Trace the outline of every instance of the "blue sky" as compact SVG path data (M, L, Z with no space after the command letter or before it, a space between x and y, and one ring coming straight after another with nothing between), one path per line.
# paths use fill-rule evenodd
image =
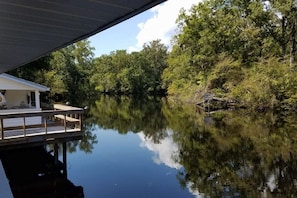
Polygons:
M110 52L123 49L128 50L129 47L135 45L137 42L136 35L138 34L139 30L138 26L136 25L148 19L153 15L150 11L146 11L123 22L116 25L97 34L89 38L90 42L91 42L91 46L95 47L95 57L99 56L103 54L109 54Z
M103 54L110 54L110 52L118 50L126 50L129 52L142 50L141 49L144 43L148 43L153 40L160 39L162 43L169 47L170 45L170 41L174 34L176 34L176 24L175 22L181 8L188 10L193 4L196 4L202 0L169 0L164 3L159 5L129 19L108 29L97 34L89 38L92 47L95 47L95 57L101 56Z

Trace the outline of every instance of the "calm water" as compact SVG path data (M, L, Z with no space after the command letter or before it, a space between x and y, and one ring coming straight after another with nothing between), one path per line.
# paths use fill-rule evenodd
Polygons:
M117 98L101 97L95 103L90 105L85 122L86 126L86 131L82 140L78 141L67 142L67 178L76 186L81 186L85 197L89 198L104 197L120 198L125 197L138 198L153 197L175 197L179 198L196 197L297 197L297 123L295 114L252 113L245 111L229 111L206 114L191 106L179 106L163 99L152 99L142 100L125 97ZM62 153L61 148L59 158L62 159ZM47 149L52 149L51 144Z

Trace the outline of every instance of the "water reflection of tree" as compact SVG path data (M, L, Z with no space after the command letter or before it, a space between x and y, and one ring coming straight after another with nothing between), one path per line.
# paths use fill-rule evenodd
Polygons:
M83 133L82 138L78 140L74 140L68 141L66 143L67 150L69 153L73 153L77 151L78 147L79 149L79 150L83 151L86 153L91 153L94 147L93 146L93 145L98 143L96 134L92 134L93 128L91 123L85 123L83 129ZM59 155L62 155L62 144L58 143L59 149ZM53 150L54 149L54 145L53 144L49 144L48 147Z
M94 144L97 144L98 142L96 134L93 133L94 128L95 126L93 122L93 120L89 112L88 108L84 110L83 127L82 132L83 130L82 138L78 140L66 141L67 150L69 153L73 153L77 151L77 149L86 153L91 153L94 147ZM84 106L89 106L90 104L91 103L86 103L86 101L83 102L85 103L80 103L86 105ZM59 149L60 155L62 150L63 149ZM58 147L62 147L61 143Z
M85 122L87 130L84 142L81 146L86 152L91 152L93 143L97 141L95 136L92 132L92 128L96 125L102 128L118 130L120 134L143 132L146 137L153 139L155 143L160 143L168 134L167 129L172 129L174 141L179 146L179 155L175 160L184 167L177 176L182 186L191 188L191 191L198 191L212 197L232 196L249 197L289 197L297 195L297 149L294 145L297 139L295 115L277 116L271 113L257 114L245 111L237 111L219 112L209 115L196 112L193 106L181 106L170 104L165 99L151 98L137 98L100 96L93 105L91 105ZM72 148L76 148L79 143L72 143Z
M93 146L98 143L97 136L93 132L95 126L94 121L91 114L90 113L89 107L90 107L92 103L91 100L86 100L86 98L81 97L78 97L74 98L71 105L74 105L79 107L84 108L83 127L82 132L83 130L83 134L81 139L79 140L69 141L65 144L67 144L67 151L71 153L78 151L76 150L78 149L87 153L91 153L94 147Z
M153 97L151 98L132 98L125 96L113 97L101 95L93 104L85 101L81 102L82 106L88 106L88 110L85 110L84 123L83 131L84 131L82 139L78 141L73 141L67 142L67 148L68 152L76 152L77 148L88 153L93 151L93 145L98 142L97 137L93 132L95 125L105 129L112 129L117 130L120 134L125 134L129 132L135 132L133 133L143 132L147 138L151 138L156 144L167 136L166 128L167 126L166 120L162 113L162 99Z
M125 134L128 132L142 132L148 137L152 138L154 142L158 142L166 136L166 127L167 125L166 120L162 113L162 99L158 98L131 98L126 96L116 97L105 96L101 95L96 101L94 106L92 106L90 110L92 115L93 121L100 127L106 129L112 129L117 130L120 134Z
M297 152L294 146L297 138L295 121L290 117L284 117L280 119L271 113L257 115L243 111L225 112L221 112L210 115L205 115L197 114L192 107L168 105L163 107L164 114L169 124L169 128L173 128L175 141L179 146L180 152L178 161L185 167L177 177L183 187L190 186L193 191L198 191L213 197L226 195L234 197L238 196L243 197L259 197L265 194L271 197L277 196L286 197L296 196L297 166ZM274 185L268 185L269 182Z
M72 153L77 151L77 148L79 148L79 150L83 151L86 153L91 153L94 147L94 144L97 144L98 142L96 134L93 133L93 124L88 122L85 122L83 128L83 134L81 139L77 141L73 141L67 142L67 148L68 152Z

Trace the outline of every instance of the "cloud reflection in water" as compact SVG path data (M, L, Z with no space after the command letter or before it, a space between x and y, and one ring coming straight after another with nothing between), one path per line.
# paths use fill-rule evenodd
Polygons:
M154 143L152 139L153 138L145 137L145 136L141 131L138 135L142 141L140 145L142 147L146 147L146 148L154 153L153 161L157 164L162 164L162 163L171 168L178 169L182 168L182 165L177 162L178 160L178 154L179 150L177 145L173 140L170 132L168 132L168 136L161 140L159 144Z

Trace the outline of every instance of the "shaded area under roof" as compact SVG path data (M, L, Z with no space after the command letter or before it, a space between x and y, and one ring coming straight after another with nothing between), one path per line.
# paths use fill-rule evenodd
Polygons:
M1 49L0 58L0 73L16 68L39 58L53 51L75 42L86 38L121 22L146 10L167 0L29 0L0 0L0 45Z

